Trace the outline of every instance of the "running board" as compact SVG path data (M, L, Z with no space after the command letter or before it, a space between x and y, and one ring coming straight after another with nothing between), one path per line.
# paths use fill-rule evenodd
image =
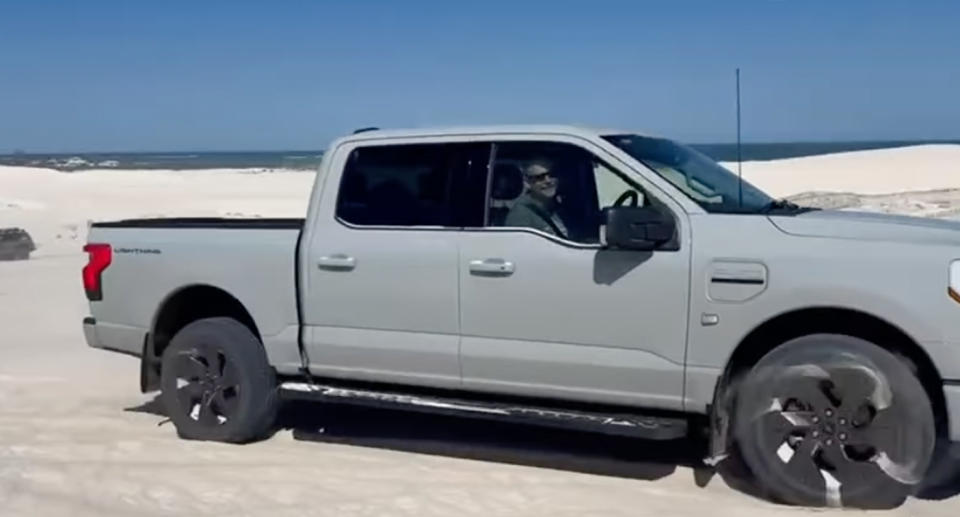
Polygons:
M280 385L281 395L287 399L336 401L380 407L504 420L511 422L526 423L628 436L653 440L671 440L686 437L688 429L688 421L681 417L646 416L632 414L606 413L521 405L508 403L491 402L368 390L298 382L285 382Z

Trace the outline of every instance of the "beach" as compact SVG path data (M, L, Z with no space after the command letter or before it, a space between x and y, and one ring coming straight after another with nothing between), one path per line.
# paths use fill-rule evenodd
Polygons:
M731 488L719 475L708 479L684 443L674 446L633 440L629 454L582 442L606 438L521 428L495 428L509 435L495 441L483 437L490 428L484 422L321 407L315 427L326 429L318 440L300 440L285 426L264 442L240 446L179 440L160 410L154 394L140 395L137 359L86 347L80 322L88 313L80 278L87 227L91 221L144 217L303 217L316 174L306 171L251 172L242 170L168 171L90 170L72 173L24 167L0 167L0 227L24 227L38 246L30 260L0 263L0 516L271 515L507 516L536 515L569 516L769 516L813 513L808 510L777 505ZM960 214L960 145L920 145L893 149L858 151L742 164L743 178L773 195L825 207L951 218ZM884 515L955 516L960 509L960 497L941 501L914 498ZM737 164L723 163L735 172Z
M742 166L743 178L753 183L774 197L785 197L800 203L825 208L857 209L867 211L947 218L955 218L960 212L960 145L931 144L898 148L838 153L770 161L745 162ZM736 164L727 162L722 164L732 171L737 171Z

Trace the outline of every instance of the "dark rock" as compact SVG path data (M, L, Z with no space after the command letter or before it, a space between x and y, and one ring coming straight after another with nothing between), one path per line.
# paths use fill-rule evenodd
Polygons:
M29 259L29 254L37 249L31 237L27 231L21 228L0 228L0 261L9 260L24 260Z

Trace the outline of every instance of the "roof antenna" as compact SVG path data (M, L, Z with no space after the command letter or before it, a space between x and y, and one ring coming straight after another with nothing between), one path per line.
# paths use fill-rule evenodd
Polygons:
M739 205L742 209L743 200L742 197L742 178L741 155L741 121L740 98L740 70L738 66L736 69L736 99L737 121L737 157L738 179L738 187Z

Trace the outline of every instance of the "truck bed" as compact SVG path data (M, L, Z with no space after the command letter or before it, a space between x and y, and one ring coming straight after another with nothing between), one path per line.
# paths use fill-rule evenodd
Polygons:
M108 244L112 250L109 264L101 274L102 299L91 302L91 317L95 320L96 341L104 348L140 355L147 335L170 300L200 303L211 298L213 290L232 299L247 310L271 360L279 370L297 370L300 366L298 343L299 326L296 279L297 245L305 219L231 218L148 218L92 223L88 242Z

